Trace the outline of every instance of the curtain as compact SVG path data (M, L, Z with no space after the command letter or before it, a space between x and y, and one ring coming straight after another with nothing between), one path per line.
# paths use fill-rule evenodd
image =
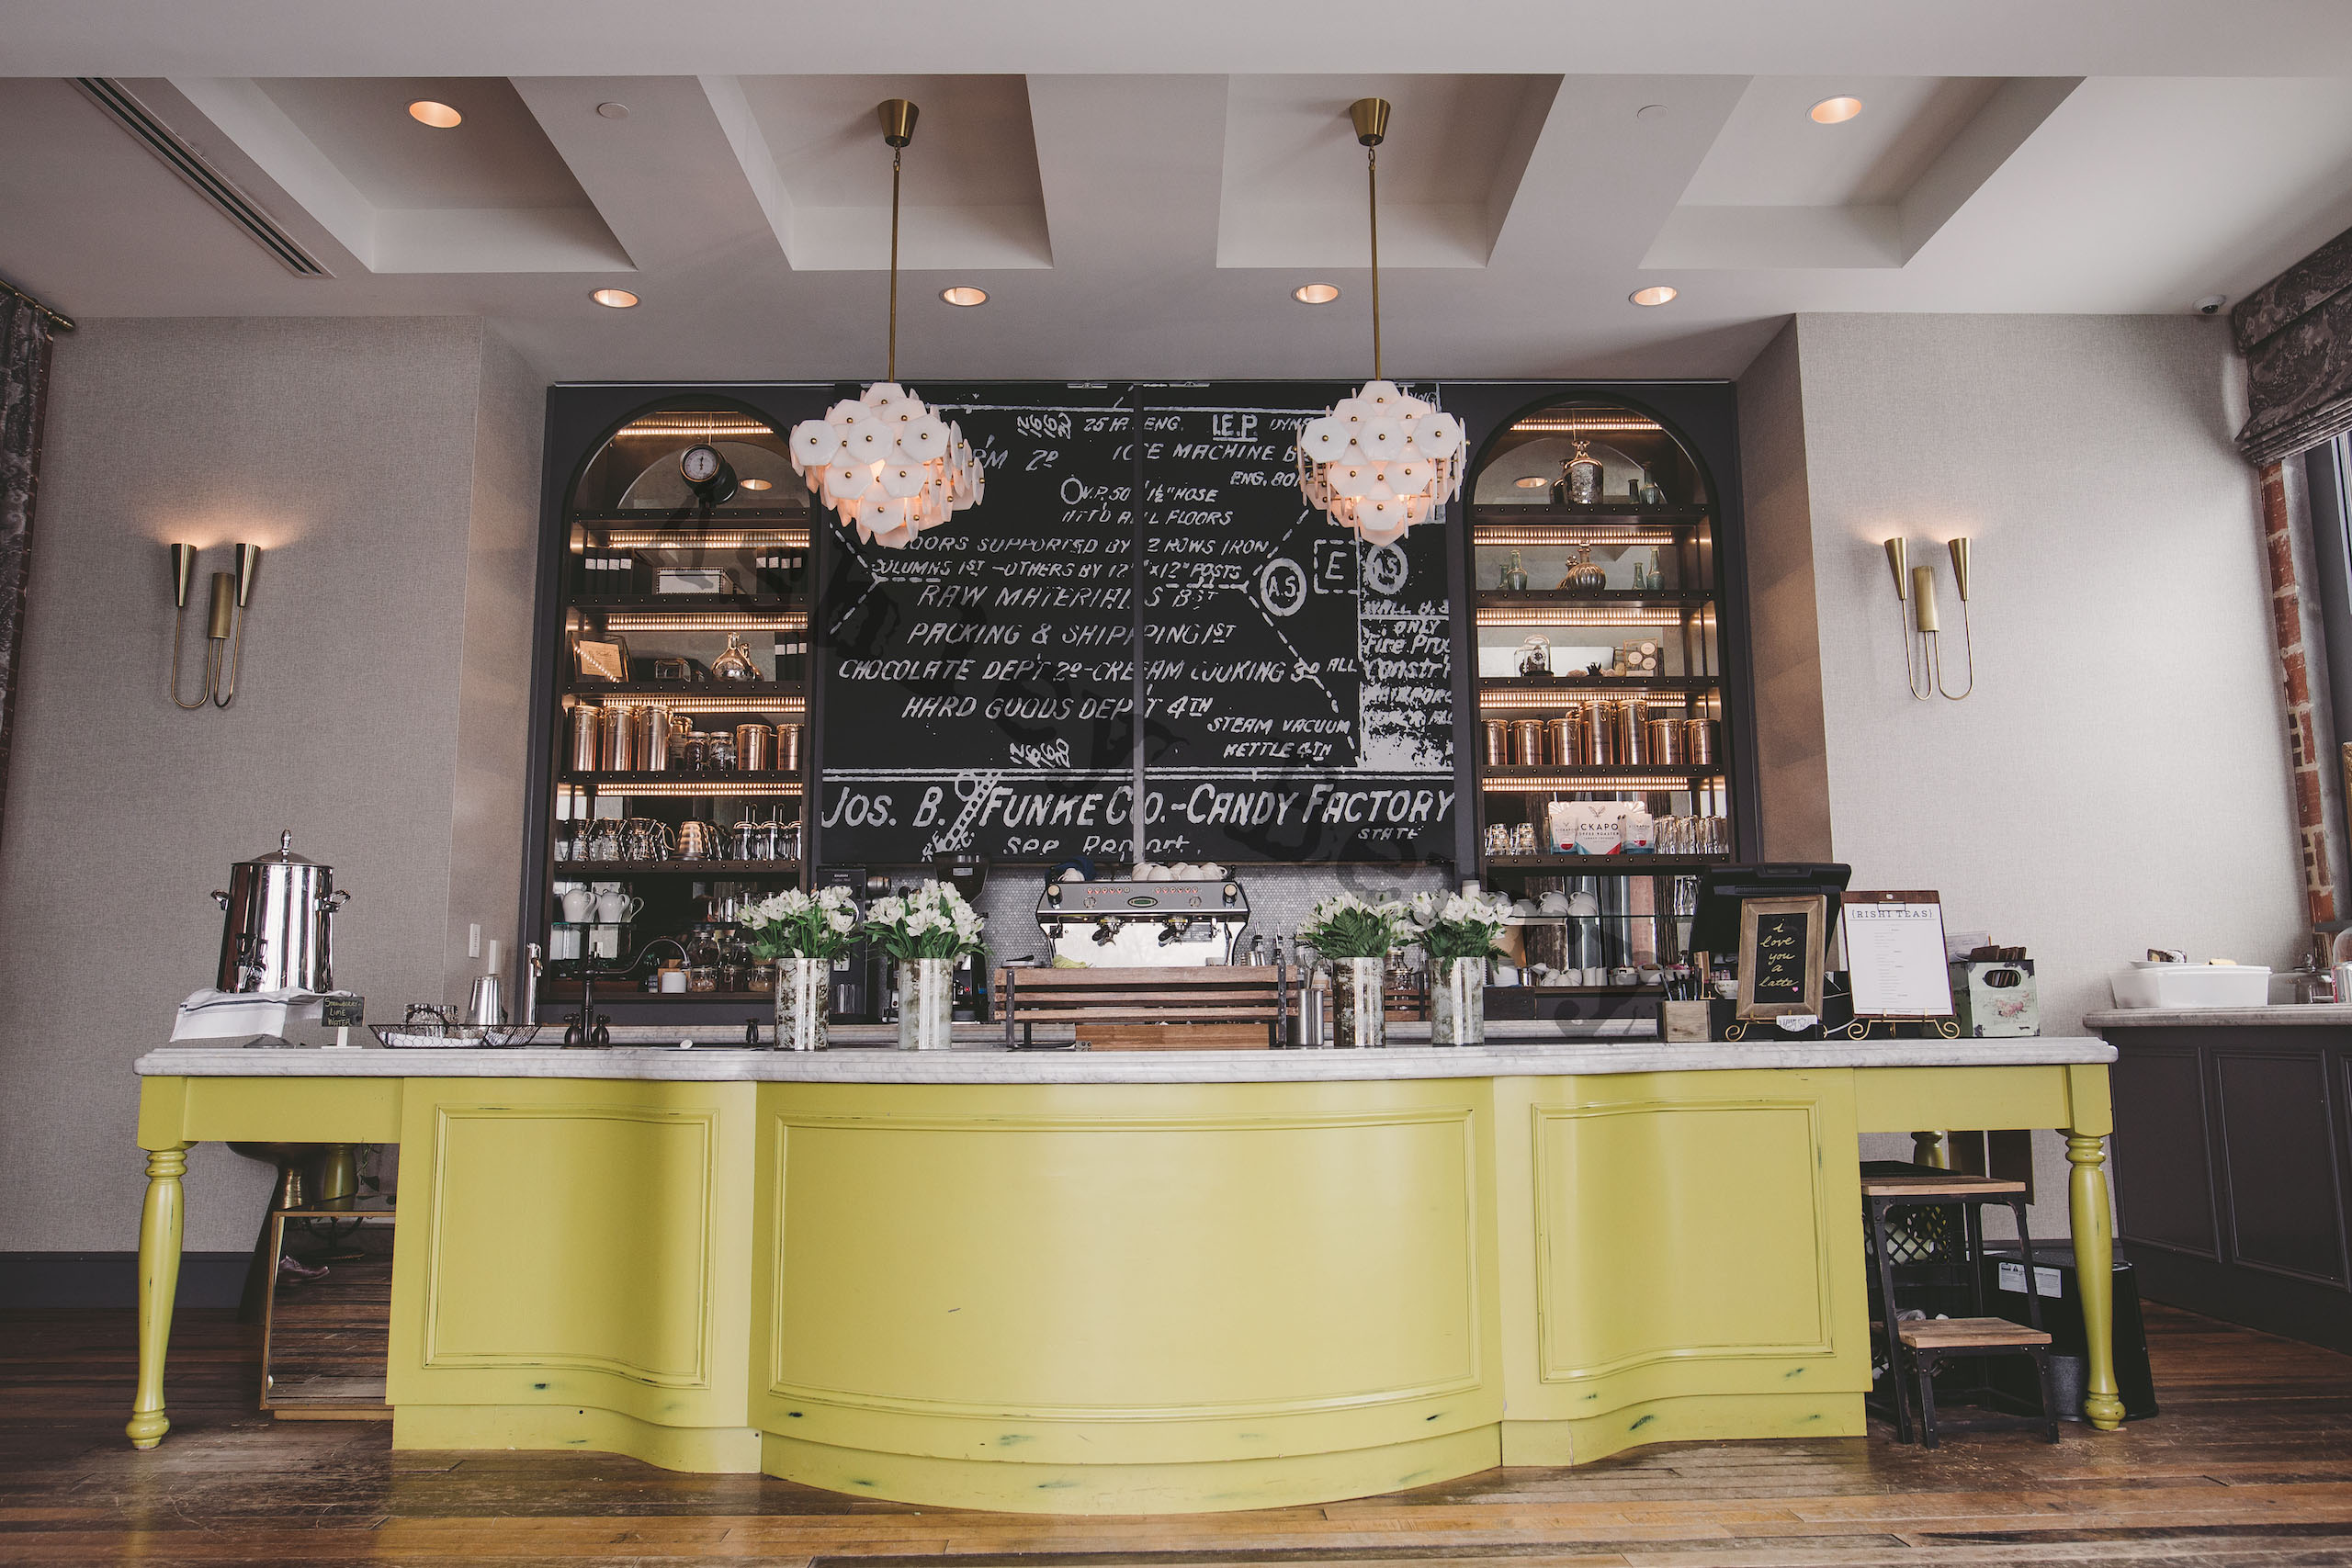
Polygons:
M2346 231L2243 300L2232 312L2233 330L2248 368L2251 416L2236 439L2241 451L2256 467L2280 461L2352 430L2352 231Z
M0 291L0 813L5 807L17 683L17 661L24 619L44 412L51 366L51 328L48 316L31 302L11 292Z

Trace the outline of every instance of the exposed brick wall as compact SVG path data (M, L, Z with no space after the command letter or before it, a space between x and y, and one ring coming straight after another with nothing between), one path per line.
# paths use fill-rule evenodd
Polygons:
M2304 888L2311 919L2314 923L2336 920L2337 902L2332 860L2328 848L2322 770L2334 761L2321 756L2311 694L2304 628L2307 617L2317 613L2300 581L2293 546L2291 515L2283 465L2272 462L2259 470L2266 554L2271 588L2275 644L2281 672L2301 843Z

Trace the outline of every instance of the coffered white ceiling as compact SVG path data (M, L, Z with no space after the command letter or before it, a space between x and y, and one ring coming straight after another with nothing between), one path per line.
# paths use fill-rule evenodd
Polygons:
M906 164L900 369L907 377L1362 376L1370 359L1363 159L1344 118L1351 99L1376 92L1396 106L1380 165L1387 367L1407 375L1735 374L1790 310L2188 311L2200 296L2245 292L2352 221L2352 7L2334 0L1949 0L1889 8L1882 0L1522 0L1436 7L1381 0L1103 6L1086 0L899 0L842 8L738 0L662 8L607 0L363 3L0 0L0 271L78 315L481 314L559 378L868 377L879 371L890 171L872 106L903 95L923 110ZM68 78L111 78L267 215L331 276L297 276L185 184ZM438 131L404 113L421 96L458 106L464 124ZM1860 118L1823 127L1804 110L1836 93L1862 98ZM1289 291L1310 279L1340 286L1336 304L1302 307ZM1654 282L1682 291L1671 306L1644 310L1627 296ZM949 283L989 291L978 310L938 301ZM602 286L641 296L627 312L588 301Z

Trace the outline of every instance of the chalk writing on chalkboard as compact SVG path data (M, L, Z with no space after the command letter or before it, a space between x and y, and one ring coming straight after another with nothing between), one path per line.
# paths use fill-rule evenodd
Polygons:
M1804 897L1747 898L1742 903L1737 1016L1744 1019L1819 1014L1827 901L1817 896Z
M1139 816L1153 860L1220 862L1441 859L1452 853L1454 801L1446 528L1423 525L1393 545L1369 547L1302 503L1295 482L1295 431L1348 389L1310 383L921 386L918 393L962 425L988 475L988 502L898 552L852 548L823 594L824 770L817 813L828 862L900 864L966 851L1013 862L1128 859ZM1136 640L1143 648L1142 799L1136 797Z

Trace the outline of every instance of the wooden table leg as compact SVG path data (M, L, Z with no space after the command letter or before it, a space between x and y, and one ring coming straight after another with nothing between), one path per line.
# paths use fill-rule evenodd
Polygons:
M2116 1382L2113 1339L2112 1256L2109 1190L2103 1168L2104 1154L2101 1136L2069 1131L2065 1135L2072 1172L2070 1179L2070 1217L2086 1343L2086 1372L2084 1414L2095 1429L2112 1431L2120 1426L2124 1414Z
M151 1151L146 1164L149 1183L143 1204L139 1259L140 1291L138 1308L138 1375L133 1414L125 1429L136 1449L152 1449L158 1444L171 1425L164 1413L164 1375L181 1257L184 1221L182 1179L188 1144L179 1144Z
M1939 1169L1951 1169L1951 1155L1945 1133L1939 1130L1923 1130L1911 1133L1914 1145L1913 1163Z

